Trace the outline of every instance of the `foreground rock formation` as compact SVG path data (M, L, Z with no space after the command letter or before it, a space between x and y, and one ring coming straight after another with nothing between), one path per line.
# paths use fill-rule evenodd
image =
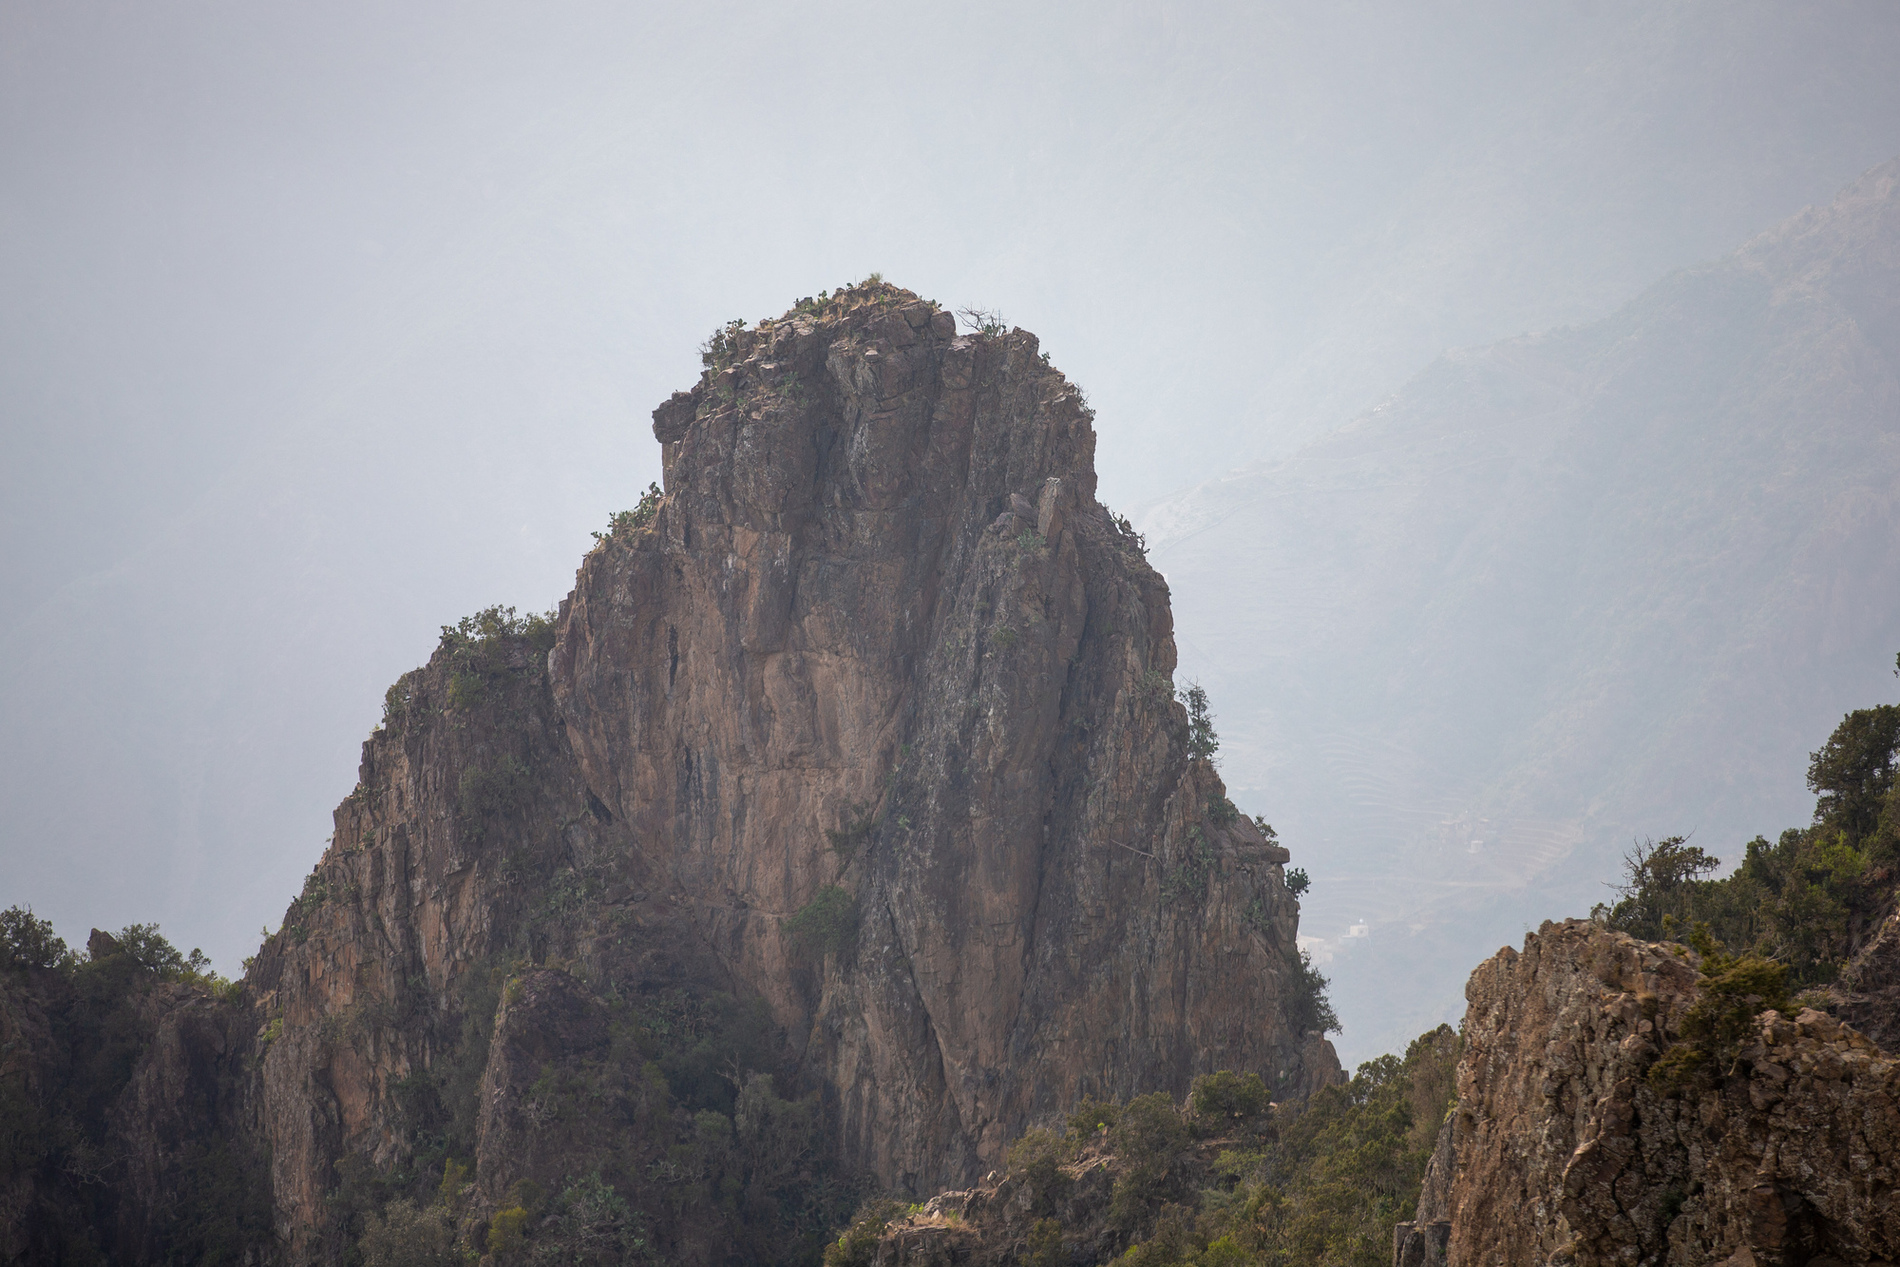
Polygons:
M338 1261L364 1229L440 1232L500 1253L537 1218L606 1218L618 1236L690 1263L796 1257L824 1238L866 1185L911 1194L971 1183L1027 1125L1089 1095L1182 1094L1197 1072L1255 1070L1283 1097L1338 1074L1318 1033L1296 949L1297 906L1281 875L1288 854L1235 811L1176 699L1168 591L1130 534L1095 501L1091 412L1026 332L958 337L948 313L877 282L714 337L702 381L655 411L667 482L603 534L552 622L495 611L446 631L436 657L393 687L330 846L246 977L236 1038L223 1044L219 1129L266 1157L276 1237L288 1262ZM166 1093L138 1076L139 1103L162 1115Z
M1727 1066L1679 1086L1650 1076L1697 996L1695 957L1678 947L1639 942L1582 920L1544 925L1519 952L1505 948L1470 978L1457 1106L1422 1194L1417 1222L1399 1227L1397 1260L1405 1265L1682 1264L1728 1263L1736 1267L1805 1267L1809 1264L1889 1262L1900 1257L1900 1061L1849 1026L1819 1011L1765 1012L1752 1019Z

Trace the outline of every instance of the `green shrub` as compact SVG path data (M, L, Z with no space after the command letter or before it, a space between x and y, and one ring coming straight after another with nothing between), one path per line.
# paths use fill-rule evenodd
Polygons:
M363 1267L463 1267L464 1258L455 1241L454 1230L445 1211L438 1208L419 1208L410 1200L400 1199L390 1203L380 1214L370 1218L359 1244Z
M491 1218L485 1240L486 1251L504 1261L521 1251L526 1241L526 1229L530 1216L527 1209L518 1205L499 1209Z
M462 618L453 626L442 626L441 644L451 650L486 649L511 639L524 639L537 650L551 650L556 633L557 613L553 611L520 616L513 606L494 605Z
M650 1258L643 1217L596 1171L570 1183L557 1198L536 1237L530 1256L533 1264L564 1267L613 1267Z
M658 483L651 483L633 509L615 512L610 517L607 532L592 532L593 539L597 542L609 539L626 539L653 522L664 499L664 494Z
M739 349L739 337L747 324L745 319L739 318L730 321L715 330L699 348L703 365L716 371L723 370L729 366Z
M464 768L458 782L458 808L463 818L471 823L512 814L524 807L533 790L532 773L525 763L510 754L485 767L472 765Z
M1110 1131L1110 1143L1121 1165L1111 1193L1109 1216L1112 1226L1125 1230L1134 1227L1145 1214L1145 1207L1166 1193L1176 1158L1190 1144L1190 1131L1172 1098L1162 1092L1131 1099Z
M861 845L869 838L876 826L875 808L866 802L846 801L843 825L838 830L825 832L830 849L839 855L842 862L847 865L852 861Z
M1063 1244L1062 1225L1054 1218L1045 1217L1037 1221L1031 1228L1026 1239L1025 1267L1067 1267L1069 1259Z
M824 1250L823 1267L872 1267L878 1242L890 1222L904 1215L906 1207L901 1203L885 1198L878 1198L864 1204L838 1239Z
M1269 1091L1261 1077L1256 1073L1238 1074L1224 1070L1194 1078L1188 1101L1195 1114L1222 1120L1253 1118L1265 1114L1271 1103Z
M1312 962L1309 952L1301 949L1294 979L1294 990L1288 1004L1288 1020L1295 1033L1317 1035L1340 1031L1340 1023L1326 993L1329 983Z
M411 675L406 674L386 690L384 699L382 723L385 728L390 728L404 715L410 702L413 683Z
M1205 888L1205 876L1199 868L1184 864L1171 869L1162 880L1161 895L1163 901L1171 903L1203 893Z
M470 1183L470 1166L449 1156L444 1162L442 1177L437 1189L437 1204L447 1209L456 1209L461 1202L465 1189Z
M1189 1210L1179 1205L1171 1204L1161 1208L1151 1235L1145 1240L1132 1245L1115 1261L1118 1267L1171 1267L1198 1262L1199 1251L1205 1243Z
M521 618L512 606L495 605L463 618L452 626L443 626L439 646L448 656L450 679L448 707L462 711L479 705L487 698L490 688L511 672L511 653L524 641L529 649L543 655L552 648L557 634L557 613L533 614ZM529 670L538 672L542 665L537 657L529 662ZM403 698L405 707L410 689L405 686ZM386 710L391 701L386 695Z
M1186 849L1181 862L1171 869L1162 880L1161 895L1164 901L1172 902L1187 898L1198 898L1205 893L1207 882L1212 873L1215 856L1212 846L1200 827L1190 827Z
M1049 1130L1029 1130L1008 1149L1006 1163L1007 1173L1028 1192L1031 1213L1049 1215L1067 1198L1072 1182L1060 1168L1067 1155L1065 1140Z
M0 913L0 968L51 968L69 964L73 957L65 942L55 934L53 926L49 921L34 916L30 907L15 905Z
M973 305L957 309L955 314L972 330L986 336L996 337L1007 334L1009 327L1001 311Z
M1111 1101L1105 1102L1089 1097L1083 1099L1071 1113L1067 1121L1068 1132L1073 1139L1090 1139L1110 1131L1119 1119L1122 1110L1120 1105Z
M784 922L783 929L802 950L814 956L843 955L855 946L859 927L859 912L856 899L848 890L835 885L822 888L814 899Z
M1147 552L1147 546L1144 535L1137 531L1131 521L1124 516L1116 514L1111 516L1115 526L1125 541L1133 545L1138 552L1145 556Z
M1180 692L1180 700L1186 706L1189 716L1188 750L1191 758L1200 761L1211 761L1220 746L1214 727L1206 691L1196 681Z
M1704 925L1696 928L1690 938L1701 957L1698 997L1679 1022L1680 1041L1671 1045L1648 1073L1653 1086L1663 1090L1684 1085L1702 1072L1723 1078L1733 1072L1736 1056L1754 1029L1754 1018L1766 1010L1788 1011L1787 966L1757 956L1728 954L1716 943Z

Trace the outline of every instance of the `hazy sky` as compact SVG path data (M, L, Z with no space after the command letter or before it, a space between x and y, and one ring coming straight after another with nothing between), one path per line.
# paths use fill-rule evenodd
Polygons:
M233 970L315 861L388 681L427 657L437 626L495 600L545 609L565 593L590 531L659 473L647 411L697 374L696 344L728 317L757 318L873 270L952 306L981 302L1033 331L1098 408L1103 500L1130 509L1233 465L1284 453L1382 398L1443 349L1603 314L1670 269L1723 252L1900 150L1900 8L1888 3L1381 3L1078 5L12 3L0 0L0 827L0 903L30 902L69 936L149 918Z

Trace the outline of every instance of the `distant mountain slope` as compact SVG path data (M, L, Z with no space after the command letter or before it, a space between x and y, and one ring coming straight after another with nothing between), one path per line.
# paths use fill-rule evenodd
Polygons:
M1143 516L1180 613L1184 672L1200 674L1223 718L1225 774L1247 810L1265 812L1315 872L1307 929L1326 938L1350 1056L1368 1056L1456 1011L1463 963L1542 917L1587 909L1630 836L1683 833L1732 862L1741 840L1805 821L1807 801L1795 773L1845 709L1888 690L1900 619L1900 160L1870 171L1829 206L1802 212L1723 261L1673 274L1605 321L1446 356L1371 414L1284 462L1198 487Z

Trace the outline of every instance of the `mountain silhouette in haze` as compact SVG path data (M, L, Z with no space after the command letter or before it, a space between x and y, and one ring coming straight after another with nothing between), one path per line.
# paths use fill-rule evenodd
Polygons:
M1746 839L1805 821L1805 790L1791 777L1845 709L1881 691L1900 633L1900 160L1869 171L1828 206L1804 210L1723 260L1673 273L1607 319L1444 356L1378 408L1287 460L1202 485L1143 516L1177 600L1186 672L1200 674L1224 719L1226 776L1245 806L1263 810L1312 865L1307 927L1332 965L1349 1056L1371 1055L1457 1010L1464 965L1552 910L1587 911L1631 837L1685 834L1732 864Z

